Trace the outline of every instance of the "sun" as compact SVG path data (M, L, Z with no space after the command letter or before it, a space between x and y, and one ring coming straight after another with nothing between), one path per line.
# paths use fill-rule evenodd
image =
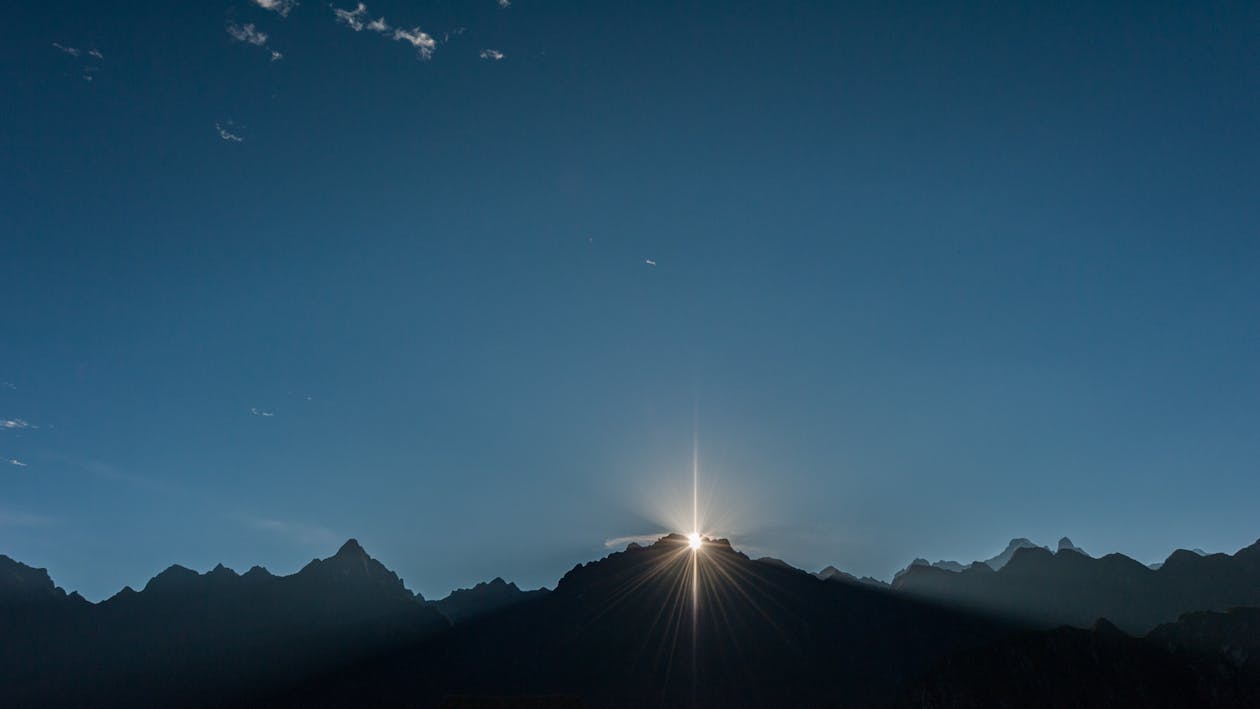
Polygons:
M688 543L692 550L699 550L703 544L700 536L698 532L693 532L687 535Z

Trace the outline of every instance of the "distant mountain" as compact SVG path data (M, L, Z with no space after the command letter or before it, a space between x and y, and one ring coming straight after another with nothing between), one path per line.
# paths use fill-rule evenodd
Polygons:
M846 572L840 570L833 566L828 566L814 574L819 580L829 581L864 584L876 587L888 588L889 584L873 577L867 576L860 578Z
M1222 610L1236 606L1260 606L1260 541L1230 556L1222 554L1203 556L1183 549L1173 553L1158 570L1153 570L1125 556L1116 553L1095 559L1066 546L1056 553L1040 548L1019 548L1008 563L996 571L978 565L957 574L923 566L913 566L893 582L893 589L921 598L992 612L1046 625L1065 624L1089 628L1097 618L1106 618L1129 633L1144 633L1159 624L1174 621L1180 614L1193 610Z
M914 559L909 566L895 573L893 581L894 584L914 567L928 567L950 572L958 573L982 564L994 570L1004 567L1019 549L1032 548L1045 548L1035 544L1026 538L1013 538L1008 544L1004 550L995 556L983 561L976 561L965 565L957 561L945 560L930 562L926 559L920 558ZM1060 541L1060 545L1065 541L1070 545L1070 541L1065 537Z
M513 583L506 582L501 578L497 577L491 581L479 583L472 588L455 590L443 599L430 602L430 606L435 607L453 622L458 623L496 612L513 605L544 595L549 590L541 589L529 591L522 591Z
M48 604L36 611L0 603L0 705L122 705L201 702L212 704L241 693L253 692L390 649L449 628L449 620L408 593L401 580L350 539L333 557L312 561L295 575L278 577L257 566L242 576L220 565L203 575L176 564L152 578L139 593L127 588L102 603ZM45 596L49 584L25 571L23 578L38 580Z

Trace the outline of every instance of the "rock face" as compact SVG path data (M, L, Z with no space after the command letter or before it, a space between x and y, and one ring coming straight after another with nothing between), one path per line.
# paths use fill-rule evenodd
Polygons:
M1069 547L1054 554L1043 548L1021 548L997 571L977 566L956 574L925 566L913 566L893 583L894 589L921 598L997 613L1044 625L1067 624L1085 628L1103 616L1127 632L1142 634L1159 624L1176 620L1180 614L1192 610L1223 610L1236 606L1260 606L1260 542L1229 556L1222 554L1203 556L1184 550L1175 551L1157 571L1116 553L1095 559Z

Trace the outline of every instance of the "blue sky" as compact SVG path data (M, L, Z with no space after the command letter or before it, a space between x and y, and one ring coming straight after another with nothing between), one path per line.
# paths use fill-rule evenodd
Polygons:
M1260 375L1260 12L1254 4L752 3L369 2L231 3L24 3L9 10L0 50L5 110L0 111L0 422L0 552L48 569L60 584L98 600L173 563L292 571L352 536L428 597L498 575L529 585L550 585L571 566L606 553L605 541L687 525L693 438L698 440L706 527L754 554L886 577L914 557L986 559L1016 535L1157 561L1179 545L1231 552L1260 536Z

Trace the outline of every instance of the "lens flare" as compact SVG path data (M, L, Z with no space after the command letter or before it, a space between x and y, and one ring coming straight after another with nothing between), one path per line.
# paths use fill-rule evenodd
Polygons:
M700 536L697 532L693 532L687 535L688 543L692 550L699 550L703 544Z

